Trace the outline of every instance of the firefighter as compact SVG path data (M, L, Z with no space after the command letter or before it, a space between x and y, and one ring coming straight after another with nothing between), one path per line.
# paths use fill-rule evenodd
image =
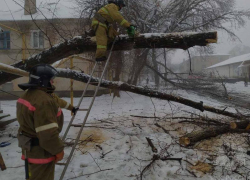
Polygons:
M107 5L101 8L95 15L92 21L92 28L95 32L97 46L96 55L96 61L104 61L107 59L106 56L107 46L108 42L112 42L114 39L118 34L111 24L112 23L116 22L127 29L127 30L129 37L134 37L135 33L135 27L132 25L126 20L122 16L119 11L124 7L125 7L125 4L123 0L109 0Z
M57 74L57 70L49 65L37 65L31 69L29 77L29 83L17 85L23 90L28 90L17 100L17 119L20 125L18 132L18 141L19 145L22 149L22 159L25 160L26 179L33 180L54 180L54 175L55 163L63 159L64 153L64 146L62 141L59 137L59 133L61 132L63 125L63 114L60 106L70 109L74 114L78 110L52 93L54 89L51 83L53 79Z

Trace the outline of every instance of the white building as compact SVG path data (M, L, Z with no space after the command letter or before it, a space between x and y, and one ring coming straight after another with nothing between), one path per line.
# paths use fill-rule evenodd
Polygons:
M196 74L200 74L203 73L205 68L209 67L218 63L220 63L228 59L229 59L230 55L228 54L209 54L205 55L193 56L191 59L191 68L192 72ZM190 71L190 60L186 60L182 62L179 67L179 72L184 74L182 76L186 78L189 75Z
M234 57L206 68L206 72L211 76L209 77L219 77L236 78L240 78L245 77L249 78L250 73L250 54L245 54L240 56Z

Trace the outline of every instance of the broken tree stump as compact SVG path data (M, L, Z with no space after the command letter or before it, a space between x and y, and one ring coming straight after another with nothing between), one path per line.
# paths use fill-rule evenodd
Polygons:
M0 152L0 167L2 171L6 170L6 167L2 156Z
M234 124L231 123L227 125L214 127L203 130L196 131L185 135L179 138L179 143L184 146L191 146L198 142L224 134L229 133L236 133L240 134L245 133L250 133L250 130L245 128L248 126L249 121L244 121L240 122L237 122ZM241 128L243 129L240 129Z
M221 126L217 127L209 128L205 130L196 131L188 134L180 138L179 139L179 143L184 146L191 146L200 141L214 137L216 137L216 136L230 132L230 130L231 130L229 125L225 125L227 126Z
M230 128L233 129L250 129L249 122L250 124L250 121L246 120L245 121L235 122L231 122L230 124Z

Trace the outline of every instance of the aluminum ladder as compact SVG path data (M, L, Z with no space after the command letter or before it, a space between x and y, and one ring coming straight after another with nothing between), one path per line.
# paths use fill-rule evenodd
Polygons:
M96 87L94 95L88 109L79 109L78 111L84 111L88 112L86 113L82 124L79 131L76 139L72 148L69 156L66 162L67 163L60 163L60 165L64 165L64 168L62 173L60 177L60 180L63 180L64 176L66 172L71 159L74 153L75 149L78 144L80 137L89 115L95 100L97 94L101 83L105 73L111 57L115 42L116 42L117 38L116 36L112 44L112 45L108 58L106 62L100 78L98 84L98 86ZM92 78L98 63L99 62L95 62L95 64L90 76L90 77L85 88L81 97L78 103L77 108L79 108L85 95ZM64 134L62 139L63 141L64 142L75 118L77 114L77 111L76 113L76 114L72 116L71 120Z

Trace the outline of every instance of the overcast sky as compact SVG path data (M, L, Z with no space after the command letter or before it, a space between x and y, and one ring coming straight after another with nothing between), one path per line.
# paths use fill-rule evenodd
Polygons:
M237 41L238 42L233 42L228 40L228 35L224 34L226 33L218 32L218 43L214 46L215 48L215 54L227 54L234 46L238 44L242 44L250 47L250 20L246 20L248 21L245 27L241 29L237 30L234 31L236 35L240 38L241 42ZM173 58L172 61L173 64L178 64L182 62L184 60L182 59L187 59L187 53L186 51L178 50L172 58ZM237 6L237 8L242 9L250 9L250 0L236 0Z

